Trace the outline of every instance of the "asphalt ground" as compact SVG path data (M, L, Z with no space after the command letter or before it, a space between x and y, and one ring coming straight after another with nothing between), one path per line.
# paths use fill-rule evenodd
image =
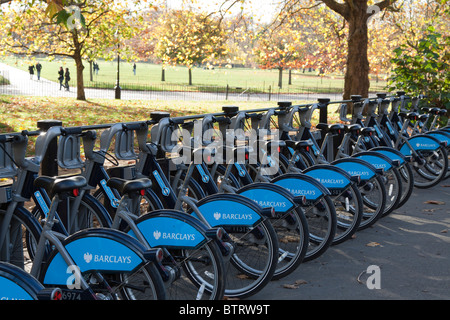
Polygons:
M415 189L410 199L405 205L377 222L373 227L357 232L355 238L330 248L321 256L315 260L304 263L290 275L280 280L271 282L260 292L252 297L252 300L422 300L450 300L450 179L447 179L431 189Z

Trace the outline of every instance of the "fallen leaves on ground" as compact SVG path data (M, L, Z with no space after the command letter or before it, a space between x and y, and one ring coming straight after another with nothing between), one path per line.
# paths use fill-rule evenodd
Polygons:
M446 202L436 200L430 200L423 202L426 204L444 205L445 203Z
M382 245L380 243L376 242L369 242L371 243L367 243L366 246L371 247L375 247L379 246L382 247Z
M304 280L297 280L292 284L285 284L284 283L283 288L290 289L298 289L300 285L307 284L308 282Z

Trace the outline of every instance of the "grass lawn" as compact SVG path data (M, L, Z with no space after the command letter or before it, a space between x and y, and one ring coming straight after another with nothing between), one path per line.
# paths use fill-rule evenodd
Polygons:
M193 86L220 86L224 87L228 85L233 88L256 88L268 92L270 85L272 92L278 92L278 71L257 69L217 67L213 70L206 70L202 68L193 68ZM167 68L165 73L166 81L161 83L161 66L142 62L137 62L137 75L133 74L132 67L133 63L122 61L120 65L120 81L123 88L127 86L144 87L152 86L154 90L162 90L162 86L169 86L166 90L170 90L170 86L178 85L188 85L188 71L186 67L179 66ZM317 76L317 72L309 72L293 71L292 80L292 85L288 85L288 71L283 72L283 87L282 92L303 92L307 89L311 92L341 92L344 85L343 75L337 75L321 77ZM29 58L1 57L0 62L15 66L28 72L28 65L39 60L43 66L41 77L57 82L57 73L60 66L68 67L72 75L72 79L75 79L75 65L72 59L65 59L50 61L39 58ZM85 62L84 78L86 86L92 86L96 83L102 85L107 84L111 87L115 85L117 77L117 61L106 61L100 60L98 63L100 68L99 75L93 75L94 83L90 81L89 63ZM386 83L382 81L377 83L374 79L371 84L371 90L375 92L382 90Z
M107 100L96 99L88 101L79 101L74 98L36 97L20 97L0 95L0 133L13 132L37 129L37 121L50 119L62 121L65 127L137 121L149 120L151 111L169 111L172 117L178 117L188 115L200 115L208 113L220 113L223 105L236 105L242 110L250 110L267 108L277 106L276 102L255 102L211 101L164 101L136 100L128 101L111 99ZM338 115L330 111L330 121L338 121ZM294 101L295 104L312 103L316 101Z

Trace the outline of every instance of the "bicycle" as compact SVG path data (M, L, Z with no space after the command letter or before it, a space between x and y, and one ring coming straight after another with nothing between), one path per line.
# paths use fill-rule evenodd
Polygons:
M155 206L147 207L149 213L145 215L136 215L132 213L137 206L142 204L142 198L158 199L152 193L150 180L144 179L120 180L116 178L110 179L103 165L106 158L106 151L102 149L106 143L108 147L113 137L117 138L116 143L119 159L130 158L121 151L120 142L123 137L115 128L123 129L122 135L130 134L130 130L139 130L145 123L128 123L126 124L89 126L68 128L56 127L49 129L50 136L61 134L58 144L58 162L62 168L75 168L84 169L80 175L90 182L88 190L99 188L94 194L94 201L105 200L100 202L108 204L108 208L114 208L111 212L112 221L107 227L128 233L139 240L147 249L160 248L164 249L164 259L161 263L165 267L160 270L166 289L167 299L219 299L223 298L224 280L223 261L216 241L220 241L219 236L222 231L209 229L195 219L182 217L175 210L160 212ZM169 241L165 236L173 234L166 229L168 225L176 226L177 237L188 237L193 241ZM107 129L102 133L101 147L99 151L93 151L97 134L93 129ZM88 227L98 227L92 220L88 225L72 224L72 232ZM84 162L80 159L81 149L80 138L82 138L85 156ZM67 221L73 221L73 211L70 211ZM201 274L208 274L204 278L192 276ZM104 191L105 199L97 196ZM97 206L102 206L98 201ZM190 281L185 279L191 279L196 281Z
M197 201L187 196L188 185L181 185L179 190L176 194L170 184L165 173L156 158L155 143L147 143L147 133L136 135L140 148L135 170L137 177L148 177L152 182L151 188L162 203L163 208L185 212L198 219L209 227L220 227L224 229L223 241L229 246L228 251L224 256L226 267L226 285L224 295L228 297L239 298L244 298L252 295L263 288L272 277L276 266L276 254L278 250L278 243L272 226L266 221L266 217L273 214L271 210L266 210L242 196L234 194L231 198L224 195L213 195ZM210 208L200 206L206 202L219 204L222 200L226 203L224 208L239 204L241 206L240 210L246 210L252 214L253 218L250 222L243 219L218 220L214 215L221 206L214 206ZM252 261L246 261L251 257L244 252L256 246L261 249L257 251L260 258L259 265L253 265ZM120 139L123 143L120 149L123 153L131 152L133 148L132 139ZM111 136L111 132L121 135L124 130L122 124L116 124L108 134L102 134L101 138ZM236 272L246 272L246 278L236 276ZM100 144L106 148L109 144L106 139ZM151 135L154 139L154 128L162 122L158 122L152 129ZM242 229L236 228L236 224L248 231L243 233ZM253 237L254 233L258 233L258 241ZM120 174L120 170L116 170L111 174ZM97 196L102 197L100 192Z
M53 226L59 223L55 215L59 200L69 195L79 196L86 183L84 177L64 178L60 179L40 176L34 180L28 178L34 176L31 172L39 170L39 161L42 157L42 149L38 148L35 158L24 158L29 132L3 136L2 141L10 146L2 149L4 157L8 157L15 166L16 179L11 188L11 197L7 203L6 214L2 222L2 230L8 230L12 219L8 219L8 213L22 212L34 223L24 229L20 228L14 236L9 232L2 232L2 255L8 258L7 262L20 262L22 266L32 264L30 274L37 279L46 287L60 287L63 299L131 299L142 293L147 299L165 299L165 293L161 278L156 269L161 257L161 250L145 250L137 240L119 231L101 228L81 231L73 235L62 234L54 231ZM23 206L23 202L28 199L22 194L25 185L31 183L48 190L53 197L49 212L41 228L37 221ZM42 143L48 136L42 134L36 139L36 144ZM113 256L117 265L109 263ZM13 153L6 153L9 149ZM138 281L142 277L145 281ZM71 274L66 273L70 270Z
M222 165L215 163L210 166L211 177L220 184L220 189L229 191L238 190L243 186L249 186L257 182L266 182L281 186L289 191L294 197L303 196L305 197L306 202L303 206L307 220L309 235L309 242L307 251L303 260L309 261L318 257L324 253L331 244L334 238L336 231L336 213L330 197L330 192L325 188L316 180L306 175L302 174L288 176L284 175L273 180L268 176L258 174L258 168L252 171L257 174L260 181L254 181L250 175L246 164L235 161L232 164L225 161L226 168ZM204 131L211 129L212 122L217 121L219 124L219 129L223 138L228 134L230 129L233 134L243 132L235 130L242 125L245 119L245 112L238 112L238 107L230 106L223 107L225 117L216 117L212 118L204 117L202 126ZM234 141L234 136L230 138ZM241 155L240 159L245 159Z
M414 186L420 188L428 188L433 186L440 182L446 175L448 166L448 157L445 148L445 143L440 141L434 137L426 134L419 134L410 136L407 131L410 122L418 120L418 115L415 113L400 113L397 109L399 103L407 100L401 91L400 99L393 99L392 109L389 121L395 135L391 138L388 134L381 133L385 139L390 138L390 142L393 147L405 156L410 156L412 159L412 171L414 175ZM403 124L400 121L400 116L404 116ZM369 144L369 148L375 145ZM374 132L379 136L377 130ZM366 105L370 105L366 100ZM372 115L371 119L375 119Z

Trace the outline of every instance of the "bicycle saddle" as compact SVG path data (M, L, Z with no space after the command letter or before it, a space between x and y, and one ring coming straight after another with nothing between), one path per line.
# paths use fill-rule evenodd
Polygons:
M357 124L352 124L350 125L344 125L345 131L348 132L355 132L359 130L361 130L361 125Z
M81 176L67 177L58 177L40 176L34 180L34 185L39 188L43 188L50 194L56 194L65 192L70 191L81 188L87 185L87 182L85 178Z
M371 127L366 127L361 129L361 134L363 134L363 136L373 135L371 134L376 131L375 130L375 129Z
M144 178L132 180L127 180L119 178L110 178L107 182L107 186L108 186L115 189L121 194L127 194L131 195L132 194L151 187L152 185L151 180L147 178Z
M417 115L419 114L415 112L411 112L407 114L406 117L411 120L417 120L419 115Z
M439 113L440 109L435 107L433 109L432 107L429 111L429 113L434 114L432 115L437 115Z
M319 123L316 127L317 129L324 130L325 132L329 131L332 132L336 132L340 130L344 130L344 125L342 124L334 124Z
M313 142L310 140L292 141L294 140L286 140L285 142L286 146L291 148L295 150L299 150L303 148L309 147L313 145Z

